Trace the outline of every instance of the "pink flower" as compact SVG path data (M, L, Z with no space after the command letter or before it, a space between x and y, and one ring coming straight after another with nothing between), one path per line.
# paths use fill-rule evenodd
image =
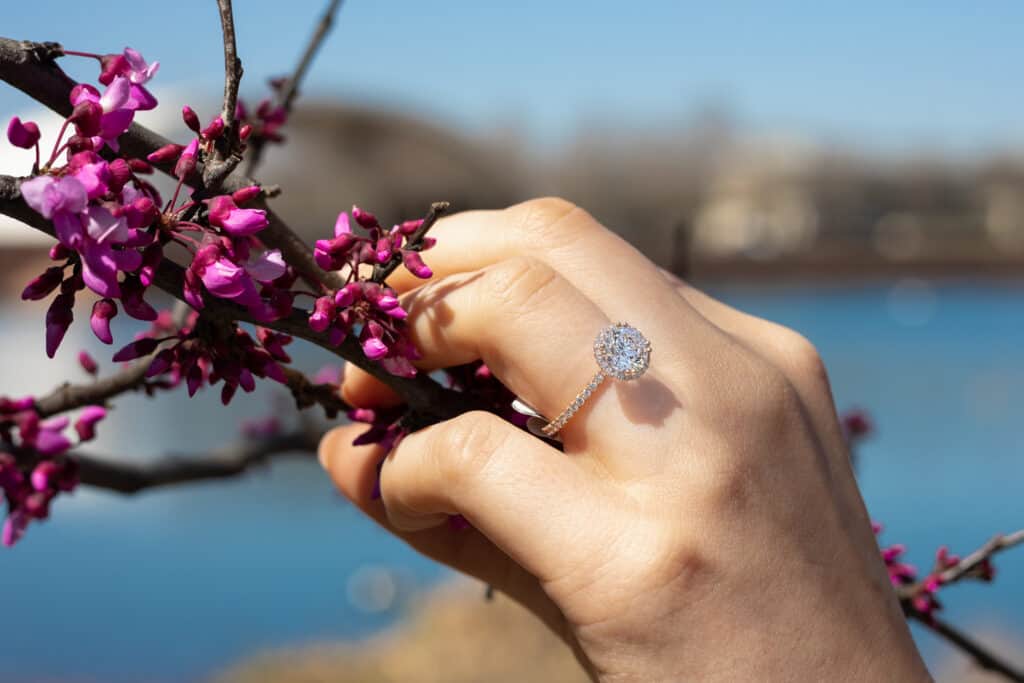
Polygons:
M208 291L215 296L225 299L234 300L245 306L259 306L261 300L253 282L244 268L221 256L205 267L201 275L201 280Z
M10 143L15 146L26 149L30 149L36 146L40 138L40 131L36 123L29 121L23 122L16 116L10 120L7 130L7 137Z
M139 52L129 47L125 47L123 54L129 68L128 69L127 75L132 84L142 85L148 82L157 72L160 66L158 61L147 63Z
M209 200L209 218L211 224L222 229L230 235L237 237L253 235L265 228L268 224L265 211L257 209L239 209L229 195L221 195Z
M58 179L48 175L42 175L27 180L21 183L20 191L27 204L34 210L45 218L52 219L62 214L78 214L84 212L88 199L86 189L77 178L66 176Z
M268 283L274 281L286 273L286 265L281 254L280 250L268 250L257 256L253 256L245 263L244 268L251 277L259 282Z

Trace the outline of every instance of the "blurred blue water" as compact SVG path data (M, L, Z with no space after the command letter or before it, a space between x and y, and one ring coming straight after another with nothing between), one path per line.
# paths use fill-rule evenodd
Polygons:
M0 553L0 681L174 681L199 679L257 650L366 634L395 620L396 610L368 614L350 600L348 583L366 567L392 567L405 589L420 590L448 575L369 524L336 496L313 462L286 461L237 481L198 485L126 498L84 490L56 504L52 521L33 527L18 548ZM875 416L880 431L861 451L860 478L871 515L886 524L885 542L906 542L912 562L928 567L935 547L947 542L956 552L972 549L993 533L1024 526L1021 407L1024 396L1024 283L967 282L939 284L907 281L857 285L712 286L712 292L735 306L800 330L817 345L829 368L838 406L864 406ZM131 457L214 446L236 437L235 417L266 413L270 396L245 397L226 414L211 394L189 402L172 395L148 403L126 403L110 418L98 447ZM947 616L958 623L1002 632L1024 644L1024 549L999 557L997 583L950 588L945 600ZM39 337L38 320L4 308L0 338ZM949 651L930 635L917 634L930 664L946 660ZM4 383L29 381L24 370L0 365ZM38 341L19 352L34 362Z

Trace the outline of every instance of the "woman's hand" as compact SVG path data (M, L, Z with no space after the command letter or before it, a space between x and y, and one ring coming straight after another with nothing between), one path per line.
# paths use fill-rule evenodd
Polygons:
M321 444L321 458L340 490L371 517L424 554L489 583L531 609L570 644L591 675L603 681L929 681L894 596L852 472L822 363L811 343L788 329L738 312L666 274L583 211L563 201L543 198L502 211L461 213L439 223L429 261L436 274L427 285L397 271L391 284L403 294L412 336L424 356L421 367L431 369L482 360L512 391L549 418L558 415L597 371L591 349L595 335L610 322L625 321L642 331L653 347L649 372L634 382L607 381L562 431L564 453L487 413L470 413L410 435L391 453L350 445L362 426L338 427ZM397 398L369 376L350 368L342 389L346 399L359 406L386 406ZM464 515L473 528L456 532L445 521L453 514ZM380 500L372 497L378 464L384 456Z

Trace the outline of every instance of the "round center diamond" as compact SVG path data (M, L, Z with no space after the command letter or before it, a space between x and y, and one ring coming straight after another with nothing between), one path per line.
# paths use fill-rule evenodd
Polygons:
M596 339L594 345L595 358L600 368L606 375L622 380L630 380L640 377L647 369L649 365L651 346L648 340L636 329L624 323L617 323L602 330Z

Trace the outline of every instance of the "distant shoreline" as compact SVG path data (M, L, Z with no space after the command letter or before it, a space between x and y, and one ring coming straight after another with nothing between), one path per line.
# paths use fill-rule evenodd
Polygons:
M758 260L750 258L696 259L683 275L687 279L704 284L759 283L772 284L794 284L804 282L834 283L884 281L912 278L929 280L976 281L1024 281L1024 255L1005 257L966 255L933 256L905 261L887 261L867 252L856 255L831 255L811 254L772 259ZM16 299L26 283L50 264L45 250L35 246L4 246L0 251L0 295Z

